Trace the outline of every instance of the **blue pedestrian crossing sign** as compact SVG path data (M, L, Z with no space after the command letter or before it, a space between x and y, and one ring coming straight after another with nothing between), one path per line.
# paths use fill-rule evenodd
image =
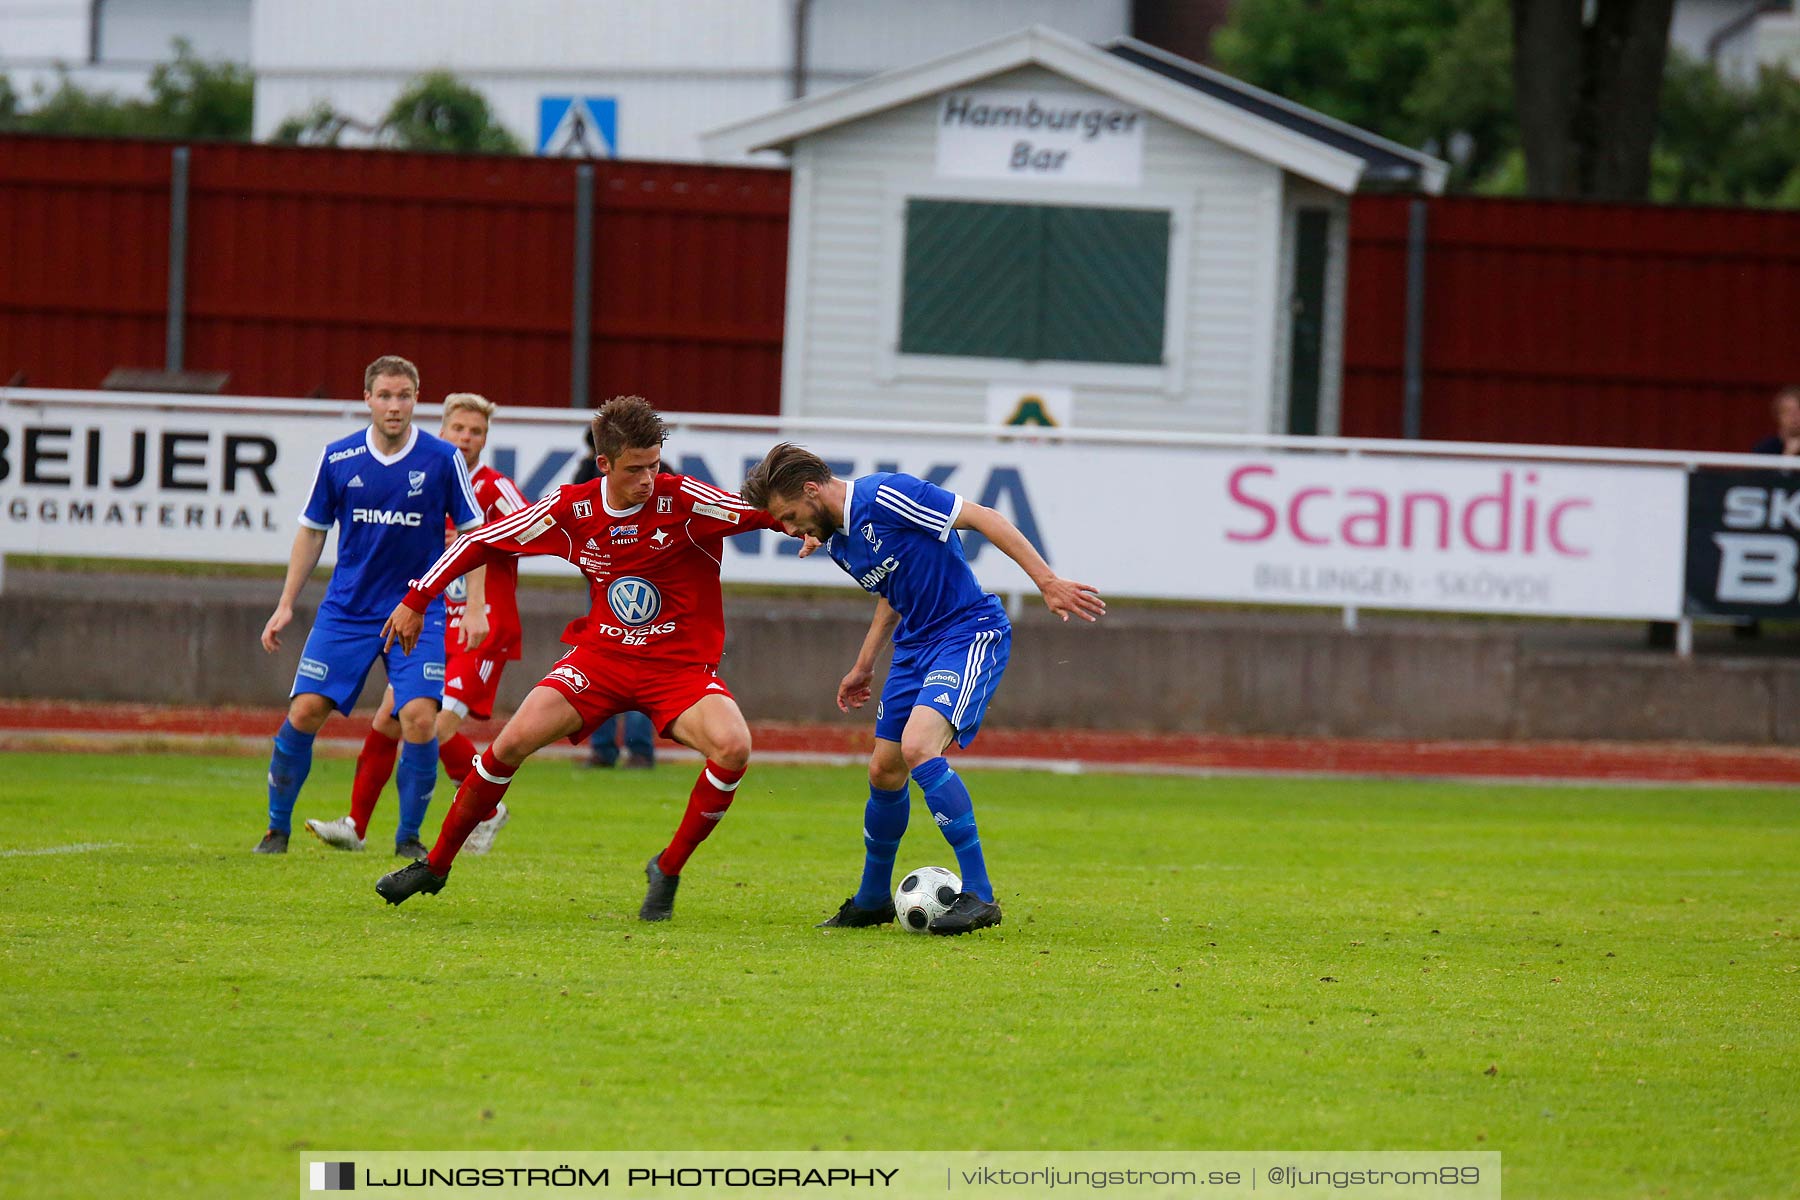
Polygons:
M617 98L609 96L563 96L540 96L538 134L536 151L539 155L583 158L617 158Z

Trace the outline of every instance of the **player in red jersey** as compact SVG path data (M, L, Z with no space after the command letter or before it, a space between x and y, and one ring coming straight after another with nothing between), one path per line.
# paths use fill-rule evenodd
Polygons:
M591 612L569 625L562 640L573 647L535 687L462 784L428 859L382 877L375 890L392 904L442 889L455 857L474 827L493 816L518 767L533 753L561 738L579 745L607 717L635 709L646 713L660 732L706 757L673 840L646 863L647 893L638 916L648 921L669 919L682 870L692 853L724 816L749 763L750 731L730 691L716 671L725 639L719 574L723 538L734 534L777 527L770 518L733 495L689 477L660 472L665 427L654 409L639 396L611 399L592 420L599 480L562 486L555 495L459 539L418 582L389 618L384 632L406 647L416 642L429 600L470 567L510 554L555 554L575 564L590 581Z
M486 565L486 602L483 613L469 613L464 580L454 581L446 591L446 646L444 700L436 719L437 754L447 774L459 785L470 771L478 749L459 729L465 718L488 719L506 662L520 658L522 637L516 599L517 558L509 555L493 559ZM356 763L349 815L332 821L308 820L304 824L327 845L344 850L362 850L368 825L381 794L394 773L400 728L392 714L391 687L379 707ZM512 481L491 467L478 464L497 405L474 393L451 393L444 400L440 437L459 448L487 526L526 507L526 500ZM503 806L468 839L470 852L485 853L509 817Z

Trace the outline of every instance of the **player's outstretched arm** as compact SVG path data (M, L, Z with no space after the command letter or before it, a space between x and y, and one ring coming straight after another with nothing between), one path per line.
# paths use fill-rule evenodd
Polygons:
M486 611L485 584L487 569L485 564L472 570L465 575L466 587L466 603L461 624L461 632L464 649L471 651L477 649L485 640L490 628Z
M873 670L876 657L891 636L900 619L898 613L885 598L878 598L875 613L855 664L838 685L837 704L841 711L859 708L871 698Z
M266 652L274 653L280 649L280 632L292 621L294 605L305 583L321 557L326 537L326 531L303 526L297 532L292 547L281 596L261 635L261 643Z
M1055 574L1037 551L1011 521L994 509L965 501L954 527L958 529L972 529L986 537L1024 570L1043 595L1047 607L1066 622L1071 614L1091 622L1104 615L1105 605L1094 586L1065 579Z
M457 577L466 575L501 555L555 552L548 546L529 547L524 545L557 523L549 514L555 498L551 498L457 538L438 559L411 587L382 627L384 649L398 641L404 652L410 655L422 628L423 616L432 601ZM471 579L468 608L478 611L485 607L485 572L479 580Z

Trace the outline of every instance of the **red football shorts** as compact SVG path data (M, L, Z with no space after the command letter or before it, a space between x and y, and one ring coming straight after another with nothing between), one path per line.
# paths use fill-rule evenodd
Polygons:
M581 715L584 726L567 740L572 744L583 744L606 719L634 710L646 713L657 732L667 737L669 728L680 715L710 694L736 700L713 666L696 664L650 664L617 655L606 655L578 646L561 659L539 684L559 691Z
M491 717L501 675L507 660L483 657L479 652L462 651L449 654L445 666L444 707L472 719L483 720Z

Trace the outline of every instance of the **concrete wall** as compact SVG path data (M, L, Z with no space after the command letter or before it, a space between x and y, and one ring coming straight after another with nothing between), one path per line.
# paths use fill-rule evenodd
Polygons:
M1098 626L1064 625L1037 609L1019 621L1011 667L989 719L994 726L1441 739L1588 739L1787 743L1800 738L1800 661L1784 657L1782 643L1738 644L1717 629L1703 631L1703 654L1687 662L1645 647L1643 626L1381 619L1346 634L1329 614L1117 609ZM189 580L13 571L0 598L0 693L10 697L269 706L285 697L312 612L302 610L277 656L264 655L257 641L278 589L272 580ZM867 722L837 713L832 697L866 630L869 610L858 598L813 601L728 599L729 641L723 671L752 720ZM529 589L522 595L528 656L507 672L502 706L514 706L559 653L555 635L582 604L581 592ZM379 669L365 690L365 707L379 695Z

